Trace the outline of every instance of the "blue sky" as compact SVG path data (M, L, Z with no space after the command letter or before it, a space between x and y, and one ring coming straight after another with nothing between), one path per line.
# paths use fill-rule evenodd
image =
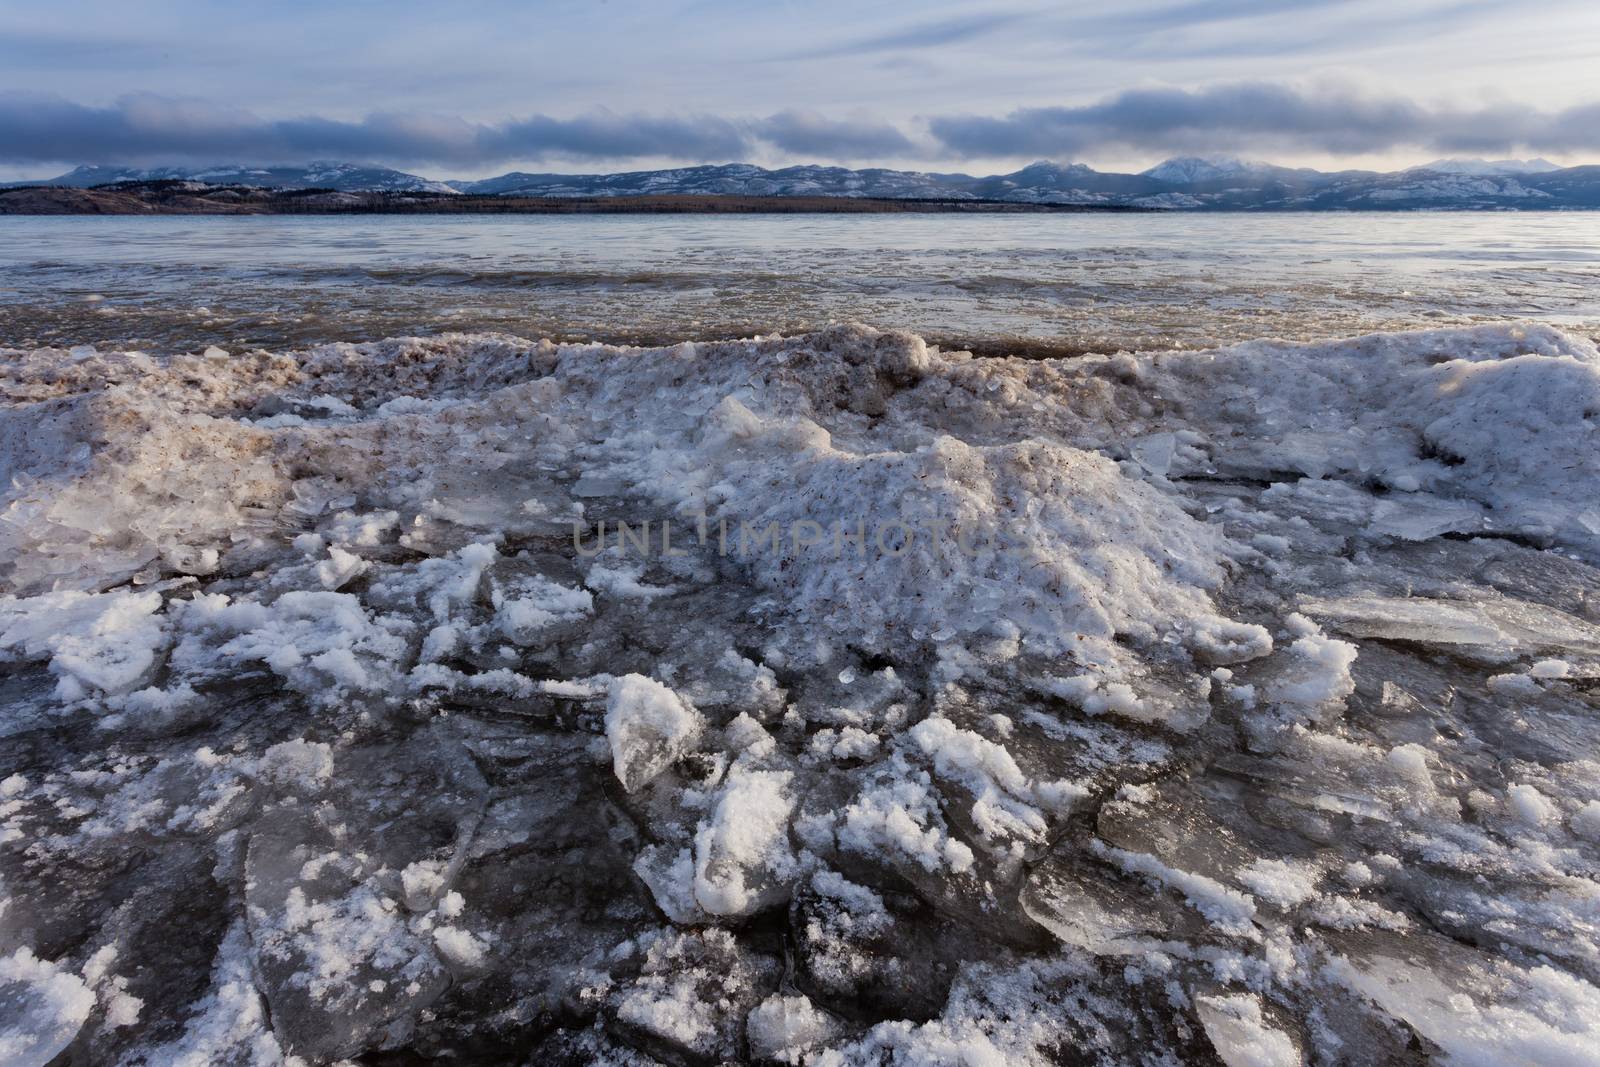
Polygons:
M1445 155L1543 155L1562 162L1600 158L1600 81L1593 74L1600 10L1593 2L1493 3L1482 0L1138 0L1125 4L923 4L878 0L529 3L226 3L195 0L56 0L48 5L0 0L0 174L40 176L80 162L373 160L444 176L477 176L512 169L589 170L740 159L770 164L811 161L991 172L1043 157L1135 170L1173 153L1208 152L1319 166L1393 166Z

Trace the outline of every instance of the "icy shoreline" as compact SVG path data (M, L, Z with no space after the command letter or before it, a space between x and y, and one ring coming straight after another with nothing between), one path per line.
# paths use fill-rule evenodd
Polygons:
M68 1046L94 1063L323 1063L385 1049L559 1062L1047 1063L1071 1049L1097 1063L1600 1063L1600 356L1592 341L1542 325L1510 325L1063 360L980 359L857 326L796 337L630 349L480 335L163 359L123 351L1 350L0 719L0 1046L8 1063L43 1064ZM620 523L730 523L780 531L770 550L733 555L696 541L592 550L572 533ZM794 534L856 525L970 531L959 552L930 539L830 554Z

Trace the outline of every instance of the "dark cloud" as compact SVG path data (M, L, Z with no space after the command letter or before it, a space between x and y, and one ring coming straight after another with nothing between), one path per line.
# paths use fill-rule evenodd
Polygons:
M751 139L738 122L713 116L670 118L605 113L571 119L558 119L540 115L482 128L479 143L486 161L554 155L575 158L661 157L700 160L736 159L751 152Z
M933 143L919 146L901 128L869 118L836 119L808 112L787 111L761 118L706 115L660 116L599 112L568 119L537 115L494 123L418 114L375 114L356 121L313 116L268 120L240 108L147 95L126 96L111 107L91 107L54 97L0 93L0 163L300 162L320 158L477 168L536 160L617 160L663 158L697 162L748 159L774 150L801 159L878 160L944 157L1043 157L1067 159L1111 151L1172 152L1305 151L1333 154L1374 153L1409 148L1448 153L1487 154L1524 150L1559 153L1600 150L1600 103L1547 112L1511 103L1465 108L1431 107L1403 97L1374 97L1336 89L1309 90L1275 83L1245 83L1197 90L1155 89L1127 91L1089 105L1022 109L1000 117L945 115L926 120Z
M1274 83L1245 83L1198 90L1159 89L1127 91L1088 106L1021 109L1003 117L945 116L929 120L930 131L952 156L1022 156L1067 157L1109 148L1159 152L1256 149L1355 154L1414 147L1437 151L1483 153L1523 149L1558 152L1600 149L1600 104L1547 113L1513 104L1466 108L1433 108L1402 97L1374 97L1336 89L1305 90Z
M92 108L60 99L0 93L0 158L15 162L76 161L95 163L139 162L156 159L242 159L259 162L292 161L328 157L469 165L544 158L619 158L657 156L682 159L734 159L751 153L752 137L740 122L714 116L660 117L598 113L564 120L540 115L488 125L445 116L375 114L355 122L311 116L267 121L246 111L151 96L128 96L107 108Z
M838 120L790 110L760 120L711 116L668 117L600 112L570 119L538 115L496 123L476 123L448 116L374 114L355 122L311 116L267 121L244 110L145 95L126 97L110 108L92 108L54 97L0 93L0 160L13 163L54 162L115 163L234 160L262 163L327 158L469 166L542 159L598 159L665 158L697 161L746 159L768 145L798 155L844 159L900 156L914 147L896 127L869 120Z

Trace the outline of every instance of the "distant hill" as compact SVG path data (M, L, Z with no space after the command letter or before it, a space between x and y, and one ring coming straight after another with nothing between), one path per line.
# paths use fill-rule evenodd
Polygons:
M202 167L176 166L152 168L129 168L98 166L81 166L63 175L32 184L82 188L125 182L143 182L167 180L197 181L212 185L229 185L284 189L315 188L344 191L427 192L449 195L455 191L450 185L389 168L336 162L313 162L302 166L254 167L223 165Z
M1527 160L1504 159L1500 160L1465 159L1441 159L1411 169L1456 174L1481 176L1490 175L1510 175L1543 173L1563 169L1557 165L1541 158Z
M0 187L0 215L199 215L418 214L740 214L993 213L1136 212L1144 209L1123 205L1084 205L953 198L934 199L821 196L744 196L733 194L652 194L598 197L478 195L449 192L338 191L325 189L275 189L247 186L220 186L192 180L162 179L113 183L86 188L40 185Z
M1087 165L1039 161L1012 173L979 177L966 174L810 165L769 169L749 164L723 164L613 173L571 174L514 172L477 181L437 181L389 168L322 161L301 167L251 167L236 165L148 168L82 167L36 185L88 188L119 182L172 180L273 189L317 188L344 192L418 193L445 196L594 199L647 196L705 196L960 200L993 200L1035 204L1115 206L1205 211L1314 211L1458 209L1587 209L1600 207L1600 166L1558 167L1545 160L1443 160L1397 172L1347 171L1328 172L1219 157L1178 157L1136 174L1097 171Z
M814 166L767 169L743 163L603 174L512 173L488 179L447 183L467 194L533 197L608 197L656 194L765 196L829 196L883 198L973 198L1038 203L1118 205L1185 210L1350 210L1600 208L1600 180L1594 167L1556 168L1545 160L1514 161L1448 160L1391 174L1356 170L1329 172L1226 159L1186 157L1166 161L1140 174L1101 172L1084 165L1041 161L1007 174L978 177L962 174Z

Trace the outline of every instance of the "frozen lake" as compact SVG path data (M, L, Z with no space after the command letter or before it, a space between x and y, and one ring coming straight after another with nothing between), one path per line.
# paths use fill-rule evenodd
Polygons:
M995 345L1011 338L1063 350L1202 346L1265 337L1321 339L1374 331L1524 317L1577 326L1600 321L1600 215L1522 212L1342 215L694 216L7 218L0 225L0 340L15 345L124 341L161 353L218 344L234 348L486 329L569 339L645 342L797 331L845 320L916 331L943 343Z

